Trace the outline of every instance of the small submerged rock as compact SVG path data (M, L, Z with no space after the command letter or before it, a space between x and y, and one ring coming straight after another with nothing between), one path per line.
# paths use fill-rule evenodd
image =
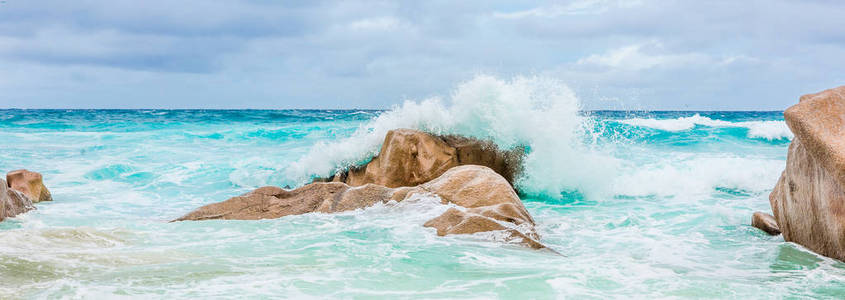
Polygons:
M781 232L776 221L772 215L766 213L760 212L754 212L752 216L752 221L751 225L754 227L762 230L770 235L779 235Z
M36 203L44 201L52 201L52 197L51 194L44 184L42 176L40 173L34 172L24 169L16 170L7 173L6 178L9 187L26 195L32 202Z
M44 184L42 174L22 169L9 172L6 176L6 180L0 179L0 221L36 209L33 203L44 201L52 201L51 195Z
M35 208L32 202L25 194L10 188L5 180L0 179L0 222L7 218L10 218L29 211L35 209Z

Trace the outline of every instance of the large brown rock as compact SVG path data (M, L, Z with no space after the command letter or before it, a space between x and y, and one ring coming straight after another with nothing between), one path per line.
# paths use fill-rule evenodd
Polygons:
M802 96L800 102L785 111L784 116L787 124L795 136L789 147L786 167L770 196L770 201L775 218L785 240L799 244L822 255L845 260L845 188L845 119L845 86L814 94Z
M221 219L231 219L248 220L278 218L283 216L317 212L329 213L345 211L368 207L380 202L401 201L411 198L415 194L433 194L439 196L445 204L452 203L461 208L452 208L442 215L425 223L424 226L436 228L438 235L455 234L469 234L478 232L503 231L507 240L515 241L534 248L545 248L536 240L540 239L534 229L534 222L508 181L488 167L472 165L465 165L452 168L433 180L419 186L392 188L374 184L367 184L355 187L339 182L323 182L313 183L291 191L275 187L263 187L246 194L218 203L210 204L199 208L173 221Z
M0 178L0 221L26 212L35 209L30 199L22 193L8 188L6 181Z
M52 201L52 197L49 191L43 183L42 174L22 169L21 170L17 170L7 173L6 178L9 187L24 194L35 203L45 201Z
M504 177L511 184L520 169L523 148L518 148L508 151L502 151L492 142L457 136L437 136L416 130L408 129L395 129L387 133L378 156L374 157L370 162L362 166L356 166L340 172L329 178L314 180L318 182L341 182L356 186L372 183L388 187L415 186L429 181L441 175L448 170L458 165L480 165L488 167Z

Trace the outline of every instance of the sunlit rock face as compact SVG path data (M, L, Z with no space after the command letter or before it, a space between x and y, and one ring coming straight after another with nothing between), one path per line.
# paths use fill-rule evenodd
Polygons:
M8 172L6 178L9 187L24 194L34 203L45 201L52 201L52 197L51 194L44 184L42 176L40 173L31 171L24 169Z
M818 93L802 96L799 103L786 110L784 116L787 124L795 136L789 147L786 167L770 196L770 201L777 224L786 241L794 242L825 256L845 260L845 188L845 119L845 86Z
M10 218L29 211L35 209L35 208L31 200L24 194L16 190L9 188L7 182L0 178L0 222L7 218Z
M459 136L437 136L413 129L397 129L389 131L386 135L379 154L368 163L339 172L331 177L315 180L341 182L354 186L372 183L388 187L416 186L434 179L454 167L462 165L479 165L489 167L512 183L520 168L524 149L518 148L506 151L501 150L492 142Z

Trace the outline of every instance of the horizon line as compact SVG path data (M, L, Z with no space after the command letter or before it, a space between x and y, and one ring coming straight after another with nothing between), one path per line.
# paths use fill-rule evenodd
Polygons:
M77 111L103 110L110 111L136 111L149 110L172 111L198 111L202 110L219 111L389 111L392 109L374 108L0 108L0 111L11 110L39 110L50 111L54 110ZM776 110L771 110L767 109L763 110L733 109L699 109L701 110L689 109L682 110L676 109L579 109L580 112L599 112L603 111L612 112L635 112L639 111L644 112L781 112L786 109Z

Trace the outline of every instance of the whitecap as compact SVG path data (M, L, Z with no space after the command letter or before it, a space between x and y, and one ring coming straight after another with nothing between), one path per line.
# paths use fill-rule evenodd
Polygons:
M691 130L697 125L711 127L725 127L746 128L749 130L747 136L751 138L760 138L770 140L785 139L790 139L794 136L784 121L749 121L733 122L714 119L696 114L689 117L682 117L671 119L633 118L618 121L621 123L639 127L647 127L665 131L676 132Z
M612 184L614 195L645 196L654 195L661 196L710 194L717 188L755 193L767 192L777 180L783 168L783 161L778 159L743 157L725 154L706 155L702 154L691 156L687 154L666 154L662 160L654 163L629 166L616 177Z

